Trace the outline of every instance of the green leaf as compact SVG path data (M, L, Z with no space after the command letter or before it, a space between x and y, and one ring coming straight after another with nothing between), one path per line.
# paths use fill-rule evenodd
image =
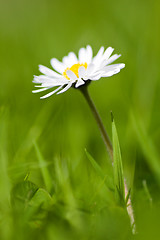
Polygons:
M16 184L13 188L11 194L11 196L12 204L15 206L13 207L19 211L23 211L21 210L23 209L27 206L29 202L37 191L38 190L38 186L31 182L27 180Z
M48 192L45 190L41 188L39 188L32 198L29 202L29 203L26 210L27 214L27 217L31 222L34 227L34 225L36 226L37 221L41 224L43 219L45 219L46 218L48 213L52 206L55 202Z
M125 189L124 184L123 167L122 162L121 153L120 149L118 136L115 124L113 117L112 115L112 129L113 147L113 158L114 166L113 164L114 171L114 175L115 191L115 195L117 203L123 206L125 205Z
M114 190L114 186L113 181L111 177L103 173L102 169L101 168L91 155L88 153L86 149L85 150L87 157L92 165L96 172L99 176L104 182L105 184L108 188L108 189L113 191Z
M39 188L32 198L29 203L29 205L33 207L37 207L41 206L41 208L45 209L49 209L47 208L50 207L54 202L51 196L50 195L45 189Z
M46 217L50 208L54 203L55 202L53 199L45 189L39 188L33 183L29 181L24 181L15 185L15 186L12 190L11 197L12 195L12 205L15 212L17 214L23 215L23 217L26 222L30 222L31 221L34 225L38 219L40 225L42 219L43 220Z

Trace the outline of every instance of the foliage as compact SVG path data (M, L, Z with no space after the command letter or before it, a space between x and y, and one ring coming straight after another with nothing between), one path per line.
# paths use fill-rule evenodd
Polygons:
M159 69L160 61L159 56L160 48L159 39L160 5L158 0L112 1L78 1L23 0L7 1L0 2L0 39L1 53L0 62L1 76L0 99L0 240L32 240L36 239L59 240L67 239L94 240L126 240L130 239L141 240L159 239L160 233L159 225L160 213L160 150L159 146L160 132L160 113L159 109L160 97ZM122 71L111 78L102 79L91 84L89 90L106 126L107 131L112 137L112 127L114 131L114 144L116 148L117 163L114 172L98 129L89 109L78 90L71 89L62 95L57 95L45 100L40 100L38 95L30 93L33 88L32 79L34 74L38 75L38 63L50 67L49 61L53 56L60 59L70 51L77 52L79 48L91 43L95 54L101 45L114 47L117 54L123 54L118 62L123 62L127 65ZM130 221L125 209L115 199L115 188L124 195L122 178L123 174L129 187L136 221L137 234L133 236L130 225ZM118 144L115 126L111 126L110 115L111 109L114 113L119 140ZM123 161L123 172L122 174L121 157ZM119 149L119 144L121 148L121 155Z

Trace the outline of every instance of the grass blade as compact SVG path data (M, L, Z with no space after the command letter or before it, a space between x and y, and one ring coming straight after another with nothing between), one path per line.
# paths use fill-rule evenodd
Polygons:
M115 124L113 117L112 115L112 129L113 147L113 157L114 167L113 165L114 170L114 174L115 192L115 196L118 203L119 204L124 206L125 202L125 189L124 184L123 167L122 162L121 153L120 149L118 136Z
M143 152L145 156L145 159L149 166L152 171L157 179L159 184L160 184L160 166L159 155L156 148L155 147L153 141L149 135L148 134L144 126L144 125L136 115L131 112L130 115L131 121L136 134L140 145Z
M52 187L52 181L48 170L46 164L47 166L46 162L43 157L36 142L34 142L34 145L37 156L39 163L41 171L44 181L47 191L50 192L50 191Z
M91 155L88 153L86 149L85 150L87 157L92 165L96 172L102 180L105 180L105 184L108 188L108 189L113 191L114 189L114 185L111 177L103 173L102 169L101 168Z

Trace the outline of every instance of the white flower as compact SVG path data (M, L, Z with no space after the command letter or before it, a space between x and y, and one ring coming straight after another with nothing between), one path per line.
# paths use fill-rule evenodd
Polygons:
M52 70L44 66L39 65L39 71L45 75L35 76L33 82L40 85L34 86L41 89L31 91L34 93L41 92L52 88L57 86L57 88L40 98L42 99L50 96L55 93L59 94L64 92L68 90L72 85L76 88L80 87L80 86L85 84L89 80L94 80L92 81L98 80L102 77L108 77L120 72L121 69L125 67L125 64L121 63L122 64L115 64L109 65L121 56L116 54L110 56L114 50L112 47L108 47L104 52L104 47L101 47L96 56L93 57L92 49L89 45L85 48L82 48L79 50L78 57L72 52L69 53L68 56L63 57L62 62L61 62L55 58L51 59L51 64L54 70Z

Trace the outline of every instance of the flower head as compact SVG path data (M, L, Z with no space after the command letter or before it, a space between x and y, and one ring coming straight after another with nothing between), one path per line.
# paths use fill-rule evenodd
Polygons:
M104 47L101 47L96 56L93 57L92 47L88 45L86 48L82 48L79 50L78 57L72 52L69 53L68 56L63 57L62 62L61 62L55 58L51 59L51 65L54 70L52 70L44 66L39 65L39 71L44 75L34 76L33 82L40 85L34 86L41 89L31 91L34 93L41 92L55 87L57 88L40 98L46 98L50 96L55 93L59 94L64 92L68 90L72 86L77 88L87 83L87 81L94 81L98 80L102 77L108 77L120 72L121 69L125 67L125 64L122 63L118 64L110 64L121 56L116 54L110 56L114 50L112 47L108 47L104 52Z

